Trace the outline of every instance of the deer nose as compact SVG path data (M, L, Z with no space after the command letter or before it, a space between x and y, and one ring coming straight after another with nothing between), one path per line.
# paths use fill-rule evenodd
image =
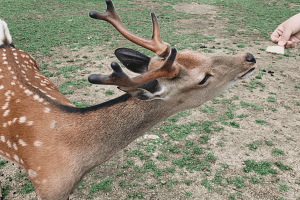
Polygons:
M253 55L249 53L247 53L246 61L254 63L256 63L256 61Z

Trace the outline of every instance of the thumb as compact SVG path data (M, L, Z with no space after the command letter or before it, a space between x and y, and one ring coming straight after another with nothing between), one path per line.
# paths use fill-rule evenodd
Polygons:
M278 44L279 46L283 46L284 47L286 45L290 38L292 34L292 31L290 30L285 30L281 36L280 35Z

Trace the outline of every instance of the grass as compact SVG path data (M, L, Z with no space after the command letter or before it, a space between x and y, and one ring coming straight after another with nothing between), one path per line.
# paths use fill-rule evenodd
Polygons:
M93 194L97 193L102 190L106 191L106 192L111 190L111 186L113 182L113 179L112 178L108 178L103 180L99 183L97 184L92 184L90 190L89 194L89 198L93 199Z
M239 85L248 91L250 99L240 98L234 87L199 108L178 113L167 119L154 130L161 138L149 141L141 139L126 152L123 161L114 165L109 162L102 166L105 176L96 170L90 172L98 177L80 182L75 192L85 189L89 195L82 197L93 199L103 194L108 196L119 190L123 192L123 199L143 199L150 198L151 194L166 193L174 193L184 185L185 189L178 191L179 198L199 198L191 189L197 188L219 194L223 192L222 197L230 199L236 199L243 198L243 194L249 184L253 184L255 189L267 179L274 177L278 178L278 172L286 175L294 169L281 158L288 158L280 145L280 139L275 140L267 135L265 139L255 139L248 141L242 155L254 156L261 151L263 156L270 154L277 161L262 160L247 160L248 156L233 160L244 166L231 173L229 172L236 167L229 158L230 164L223 163L224 157L217 156L214 152L219 149L225 152L233 145L239 145L243 143L240 137L244 130L250 130L254 138L260 132L252 128L262 125L263 128L270 128L271 120L265 113L268 109L277 113L282 112L276 102L280 102L282 93L269 91L264 83L268 74L259 69L252 78ZM23 1L3 1L0 10L1 16L8 24L16 46L34 55L39 59L48 56L53 56L52 61L41 66L42 73L48 77L65 80L58 88L61 92L72 97L80 89L84 89L91 86L82 75L86 75L85 66L92 65L100 71L106 67L101 60L114 57L107 53L120 46L133 48L153 57L153 54L124 40L108 23L98 21L87 17L88 11L93 9L101 11L105 11L105 4L96 0L85 0L76 2L68 0L38 1L27 0ZM200 16L176 11L172 6L178 2L194 2L222 6L222 11L216 17L228 19L230 23L222 30L229 33L223 38L229 41L240 35L241 27L246 30L242 38L251 37L252 31L258 31L268 40L270 31L275 29L277 25L299 11L296 7L289 7L291 1L271 1L247 0L243 1L229 0L220 1L212 0L166 0L162 6L159 1L153 1L144 5L133 1L118 0L114 2L116 8L125 25L134 33L147 38L152 37L151 22L148 14L154 9L159 19L163 40L173 45L178 44L177 50L189 48L208 54L220 49L231 55L250 47L255 47L261 54L265 47L257 40L250 44L244 38L229 43L215 42L220 38L210 35L201 34L201 30L187 33L177 34L182 28L171 24L176 24L176 20L196 18ZM22 187L17 189L8 181L1 188L3 196L11 195L14 191L25 194L32 193L33 189L32 185L21 172L8 180L15 180L22 181ZM94 57L87 53L79 55L78 51L85 46L92 48L101 45L106 49ZM287 179L280 177L280 181L275 182L278 192L287 193L295 187L291 184L286 184ZM300 102L295 98L295 102L285 102L286 112L292 112L295 106L300 106ZM87 96L71 101L76 107L85 107L90 104L81 101ZM113 89L102 89L93 90L104 94L108 97L116 93ZM55 49L63 47L76 54L67 55L57 53ZM252 103L252 98L258 98L257 93L266 98L256 104ZM202 114L187 123L184 119L193 117L196 111ZM295 92L299 91L300 85L297 81L292 85ZM5 160L0 160L0 169L8 167ZM290 56L276 56L276 60L287 60ZM275 71L277 66L275 63L265 67ZM275 136L282 136L283 132L278 129ZM213 43L217 48L208 46ZM200 49L205 44L208 48ZM93 96L86 91L85 95ZM232 143L236 139L239 143ZM98 63L93 65L94 60ZM93 53L94 49L88 52Z

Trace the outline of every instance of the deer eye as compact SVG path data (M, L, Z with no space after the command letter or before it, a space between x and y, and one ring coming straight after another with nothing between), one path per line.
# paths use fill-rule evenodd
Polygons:
M206 84L206 82L209 78L211 75L210 74L206 74L206 75L203 80L199 83L199 85L203 85L205 82Z

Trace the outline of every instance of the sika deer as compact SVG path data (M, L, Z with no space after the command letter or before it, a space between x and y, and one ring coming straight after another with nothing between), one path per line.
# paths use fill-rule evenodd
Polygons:
M90 12L91 17L108 21L127 39L156 53L160 58L150 58L133 50L123 48L116 50L116 55L126 68L142 74L133 78L128 77L117 63L112 63L113 73L109 76L93 74L89 76L89 82L96 84L111 84L119 86L119 88L127 93L117 98L99 105L85 108L76 108L71 103L45 76L41 74L35 60L27 53L14 47L6 23L1 20L0 27L0 93L1 110L0 127L0 155L20 165L26 170L39 198L45 200L66 200L84 175L93 168L105 162L115 154L159 122L180 111L196 107L213 98L223 91L239 79L247 77L253 72L255 60L251 54L242 54L231 56L208 57L197 52L190 52L177 53L176 47L170 48L170 45L161 41L158 23L154 13L151 13L153 24L153 36L151 40L147 40L134 35L127 30L116 13L111 0L106 0L107 11L103 13L95 11Z

